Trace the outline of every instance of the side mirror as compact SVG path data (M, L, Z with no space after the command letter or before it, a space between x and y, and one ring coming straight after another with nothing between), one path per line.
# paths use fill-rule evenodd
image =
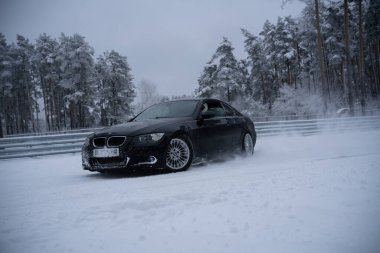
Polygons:
M215 112L211 111L207 111L203 113L201 113L201 114L197 121L198 126L199 126L203 124L205 119L215 118L214 117L216 116Z
M207 111L203 113L202 114L202 118L205 119L209 119L215 117L216 115L214 111Z

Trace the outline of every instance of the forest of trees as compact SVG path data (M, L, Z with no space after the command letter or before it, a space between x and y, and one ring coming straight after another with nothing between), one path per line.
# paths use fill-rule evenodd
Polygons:
M69 36L62 34L58 40L44 34L40 35L34 44L21 35L17 35L16 43L7 44L4 35L0 34L0 120L1 124L0 131L1 136L5 135L43 131L41 130L54 131L66 129L85 128L97 125L106 126L123 122L132 112L131 104L135 96L135 90L130 68L125 57L114 51L106 52L94 60L94 50L85 40L83 36L76 34ZM44 129L41 129L41 117L45 120Z
M207 64L198 80L199 86L195 92L197 96L206 97L215 97L228 101L253 116L296 114L324 114L343 107L351 108L352 115L358 108L361 114L365 113L366 107L371 108L378 106L380 91L380 1L376 0L344 0L340 1L332 0L324 1L308 0L300 18L284 17L279 17L275 24L266 21L260 33L256 35L244 29L241 30L247 55L245 59L238 60L234 57L232 43L225 37Z
M325 114L343 107L351 108L352 115L358 108L361 115L370 109L378 107L380 99L380 0L304 0L306 5L300 17L279 17L276 23L266 21L260 33L254 34L245 29L241 29L246 55L245 59L236 59L233 53L234 48L228 39L224 38L204 68L198 80L199 87L189 96L214 97L230 102L250 116L317 114ZM168 100L167 96L158 95L155 86L148 81L142 81L136 90L127 58L114 51L106 52L95 59L94 50L85 40L83 36L76 34L69 36L63 34L57 39L42 33L34 43L18 34L15 43L7 44L5 36L0 33L0 136L32 132L51 131L113 125L125 121L134 111L156 102ZM137 91L140 95L140 102L134 103Z

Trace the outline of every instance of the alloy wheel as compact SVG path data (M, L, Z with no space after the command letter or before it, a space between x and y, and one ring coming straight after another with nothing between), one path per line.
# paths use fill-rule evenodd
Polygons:
M189 147L187 143L183 140L178 138L175 138L170 141L167 153L166 159L166 163L167 167L173 170L183 170L189 162L191 156L191 152Z

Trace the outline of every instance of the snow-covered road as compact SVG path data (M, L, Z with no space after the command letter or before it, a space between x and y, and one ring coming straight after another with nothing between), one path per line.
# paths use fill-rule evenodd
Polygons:
M167 253L192 252L292 252L314 252L375 253L380 252L380 130L359 133L325 134L310 136L269 137L258 139L255 155L248 159L237 159L223 163L192 167L188 172L153 175L107 175L82 171L79 154L0 161L0 252L92 252L163 252Z

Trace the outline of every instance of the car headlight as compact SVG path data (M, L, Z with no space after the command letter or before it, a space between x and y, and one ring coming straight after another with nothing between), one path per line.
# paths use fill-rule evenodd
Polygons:
M137 138L138 143L145 144L155 143L162 139L162 138L164 135L164 133L153 133L151 134L147 134L139 136Z

